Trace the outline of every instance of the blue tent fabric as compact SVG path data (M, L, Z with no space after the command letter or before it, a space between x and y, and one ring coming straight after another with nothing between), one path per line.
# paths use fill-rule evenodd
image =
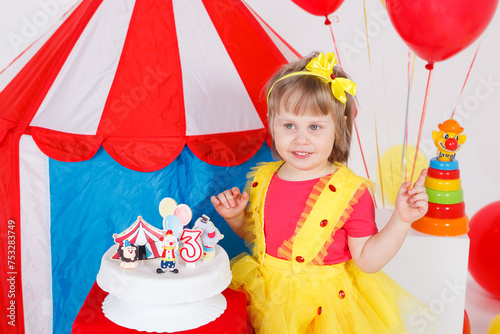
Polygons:
M243 190L246 180L246 174L259 162L273 160L269 147L264 144L255 156L243 164L233 167L223 167L210 165L200 160L186 147L178 157L166 168L148 173L133 171L118 164L101 148L93 158L86 161L68 163L49 159L50 185L53 310L53 333L70 333L72 324L95 280L99 269L102 256L114 243L112 235L121 232L131 225L140 214L147 222L156 227L162 229L162 218L158 209L161 198L170 197L180 203L184 203L190 206L194 214L189 227L203 214L209 216L225 237L219 243L227 252L230 258L246 250L243 241L235 235L225 221L217 214L210 201L211 196L231 187L236 186Z

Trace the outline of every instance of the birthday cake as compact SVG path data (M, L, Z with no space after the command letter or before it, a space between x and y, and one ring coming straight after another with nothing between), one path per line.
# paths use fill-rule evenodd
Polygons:
M179 208L175 202L166 210L163 200L159 210L164 219L163 223L164 231L149 225L140 215L131 226L121 233L113 235L116 243L103 255L99 272L96 280L101 289L109 293L102 305L103 314L110 320L123 327L150 332L174 332L188 330L200 327L214 320L224 313L227 306L226 298L221 294L229 285L232 277L229 262L229 257L222 247L216 244L223 236L208 218L204 215L197 220L193 229L183 228L191 219L189 206L183 207L174 214L169 214L172 208Z

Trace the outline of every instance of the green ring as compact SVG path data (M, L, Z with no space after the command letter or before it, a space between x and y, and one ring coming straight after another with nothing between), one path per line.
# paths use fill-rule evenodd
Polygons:
M426 188L426 192L427 192L429 198L429 202L439 204L457 204L463 202L463 190L461 189L453 191L443 191Z

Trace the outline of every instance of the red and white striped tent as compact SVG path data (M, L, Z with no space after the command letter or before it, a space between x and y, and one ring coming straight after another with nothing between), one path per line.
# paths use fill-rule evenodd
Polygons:
M59 161L76 162L90 160L101 146L119 164L135 171L146 172L156 171L170 164L186 146L202 161L221 166L236 166L253 156L268 137L265 102L262 92L263 85L279 65L298 58L298 54L278 36L243 1L231 0L82 0L66 13L59 23L34 43L0 74L0 268L5 277L1 281L0 309L7 310L7 318L0 323L0 333L52 333L52 304L51 258L50 207L45 179L58 177L44 175L48 158Z
M122 244L127 240L132 244L134 244L139 247L144 247L144 256L147 258L155 258L160 257L163 250L162 240L163 234L161 230L147 223L140 215L135 222L128 228L122 232L113 236L115 243ZM112 257L115 259L119 259L118 252ZM139 248L139 259L144 259L141 255L141 251Z

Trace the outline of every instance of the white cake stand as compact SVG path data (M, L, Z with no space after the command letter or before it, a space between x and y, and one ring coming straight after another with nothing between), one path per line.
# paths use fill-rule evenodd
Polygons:
M222 294L218 294L207 299L196 302L172 305L158 305L144 304L120 299L112 295L108 295L105 299L102 306L103 312L108 319L123 327L149 332L173 332L189 330L203 326L214 320L224 313L228 303Z
M177 264L178 274L168 272L157 275L156 270L160 265L160 259L156 259L140 261L137 268L130 270L120 269L120 261L111 259L116 251L116 245L110 248L103 256L100 270L97 276L97 282L100 287L109 294L105 299L102 306L104 315L113 322L123 327L150 332L174 332L188 330L203 326L219 317L227 307L227 302L221 292L226 289L231 280L231 273L227 254L222 247L215 245L215 257L211 260L206 262L199 260L195 268L187 267L181 259Z

